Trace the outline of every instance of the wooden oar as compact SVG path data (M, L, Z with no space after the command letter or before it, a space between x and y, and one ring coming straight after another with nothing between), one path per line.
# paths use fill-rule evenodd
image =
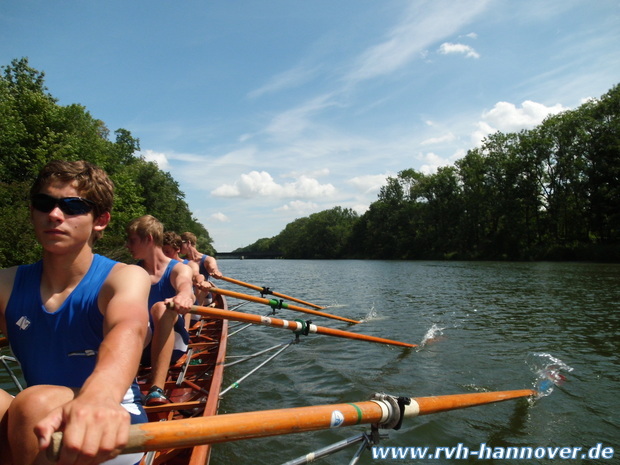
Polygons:
M288 300L312 307L318 309L324 309L324 307L311 303L280 293L271 290L271 289L254 285L235 279L223 276L219 279L235 284L259 291L263 294L269 294Z
M301 320L296 321L284 320L282 319L226 310L210 307L193 306L191 312L192 313L214 318L231 320L274 327L287 329L305 334L313 333L327 335L344 338L360 340L412 348L417 345L367 335L329 328L309 324Z
M328 318L339 320L355 324L362 323L359 321L310 309L304 308L289 304L273 299L269 299L257 297L224 289L214 287L208 289L209 291L227 296L246 300L271 306L274 308L282 308L315 315Z
M327 429L337 427L364 424L377 424L383 428L393 428L406 418L487 404L536 395L537 391L530 389L412 398L407 406L391 396L380 395L375 399L367 401L285 409L249 412L131 425L129 441L122 453L129 453L176 448L184 448L204 444L209 444ZM48 455L57 458L61 446L62 433L54 433Z

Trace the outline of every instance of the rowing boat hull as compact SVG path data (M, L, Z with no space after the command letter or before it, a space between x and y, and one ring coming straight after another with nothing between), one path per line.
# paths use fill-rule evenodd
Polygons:
M158 406L146 406L149 421L166 421L199 416L212 416L217 414L219 399L223 377L227 343L228 321L203 318L192 324L190 332L190 342L188 356L183 358L169 370L165 388L171 403ZM191 448L167 450L149 453L142 461L140 465L205 465L209 463L211 445L202 445ZM228 308L224 296L215 296L214 307ZM149 372L141 372L141 379L145 379ZM143 392L148 391L148 384L143 384Z

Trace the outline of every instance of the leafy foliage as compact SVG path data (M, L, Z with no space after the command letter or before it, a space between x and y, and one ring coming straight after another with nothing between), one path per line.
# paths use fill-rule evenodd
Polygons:
M251 251L259 247L281 252L284 258L458 259L496 259L523 260L542 259L620 261L620 84L598 99L587 102L577 109L549 117L535 129L507 134L498 132L487 137L480 147L472 149L452 167L440 168L435 174L424 174L411 169L401 171L381 188L377 199L360 218L340 207L295 220L274 238L264 239L243 250Z
M159 170L157 166L136 155L140 148L139 141L124 129L115 130L116 141L109 140L110 132L102 121L93 118L83 106L75 104L61 107L44 86L44 74L31 67L27 58L13 60L9 66L4 66L0 82L0 220L7 226L0 231L0 266L4 267L36 260L41 255L30 226L28 208L28 192L32 181L43 166L52 159L87 160L105 169L115 183L115 205L111 223L102 239L96 244L98 252L117 259L130 259L125 250L125 226L131 219L148 213L158 218L170 230L194 232L199 239L199 250L214 254L212 242L207 230L193 218L178 184L169 173Z

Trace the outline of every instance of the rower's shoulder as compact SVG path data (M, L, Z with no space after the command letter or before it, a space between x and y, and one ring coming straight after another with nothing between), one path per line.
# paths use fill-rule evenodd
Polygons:
M13 287L18 266L14 266L8 268L0 269L0 313L3 314L11 294Z
M119 262L115 264L110 273L109 278L114 281L119 280L128 280L128 282L140 281L142 280L150 284L150 280L148 272L142 267L138 265L134 264L127 264Z
M12 288L15 277L17 272L18 266L14 266L8 268L0 269L0 291L3 292L5 287L8 287L9 293Z

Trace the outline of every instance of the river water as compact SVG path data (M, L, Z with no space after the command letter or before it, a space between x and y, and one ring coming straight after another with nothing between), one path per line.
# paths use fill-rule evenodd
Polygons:
M310 318L314 324L417 344L417 350L318 335L307 336L223 396L219 413L237 412L367 400L374 391L412 397L529 388L537 381L537 369L554 361L567 381L533 403L523 399L407 419L379 445L401 447L465 447L477 451L482 443L488 446L563 447L614 447L614 459L598 461L579 458L561 463L620 463L619 373L620 357L620 264L550 263L245 260L220 260L220 269L227 276L328 307L326 311L364 322L358 326L281 309L276 316L287 319ZM211 464L279 464L370 429L367 425L215 445ZM293 334L286 330L253 326L230 337L229 355L243 355L292 340ZM240 378L263 358L229 367L225 373L225 386ZM316 463L329 464L349 463L355 446ZM238 310L258 314L269 314L270 308L253 302ZM442 458L431 460L397 460L402 463L448 464L456 461ZM510 462L472 457L455 462L485 464ZM358 463L375 464L395 461L374 459L367 450ZM255 291L219 281L220 287L255 295ZM512 462L517 463L553 463L557 458ZM243 301L229 298L230 307Z

